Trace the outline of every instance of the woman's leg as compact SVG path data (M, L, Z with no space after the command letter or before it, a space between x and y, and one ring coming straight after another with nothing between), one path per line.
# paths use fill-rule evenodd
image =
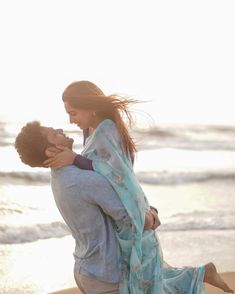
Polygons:
M213 263L209 263L205 265L205 269L204 282L212 285L221 289L225 292L230 293L234 293L234 291L230 288L229 287L222 278L217 271L215 266Z

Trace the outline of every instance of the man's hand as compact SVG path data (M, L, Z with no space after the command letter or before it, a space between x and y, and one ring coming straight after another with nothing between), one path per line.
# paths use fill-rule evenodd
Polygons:
M152 208L151 208L150 212L151 212L154 218L154 223L152 229L155 230L158 226L162 225L161 224L160 220L158 216L158 211L156 209Z
M155 230L161 223L158 216L157 210L156 210L152 208L150 210L146 212L145 216L145 220L144 229L150 229Z
M61 146L63 145L59 145L55 147L60 150L60 152L55 154L51 153L52 157L48 154L50 158L46 160L45 160L43 164L48 167L50 167L54 169L57 169L67 165L73 164L73 162L77 154L67 147Z

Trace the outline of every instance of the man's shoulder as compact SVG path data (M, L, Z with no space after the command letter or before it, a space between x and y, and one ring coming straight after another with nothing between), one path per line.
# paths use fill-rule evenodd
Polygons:
M114 196L114 191L108 180L100 174L94 171L80 169L74 166L67 166L60 169L51 171L51 180L52 190L62 195L66 195L75 193L77 195L79 194L81 198L91 199L99 199L107 196L108 194L111 198L113 194Z
M52 168L51 172L52 178L57 179L61 181L65 180L66 181L73 181L74 179L78 180L79 179L83 179L89 177L87 176L92 176L91 173L91 171L86 170L82 170L73 165L68 165L57 170L53 170Z
M101 182L103 183L107 181L104 177L97 173L98 172L88 170L80 169L73 165L69 165L64 167L57 170L53 170L51 171L52 177L52 181L53 179L57 181L58 181L62 184L69 184L92 183Z
M57 170L51 170L51 183L52 189L55 193L57 199L58 198L60 194L60 197L64 197L68 198L75 193L77 197L80 195L79 199L86 195L87 193L88 188L91 184L92 180L91 179L96 176L91 174L91 171L81 170L80 169L76 167L71 165L72 166L66 166Z

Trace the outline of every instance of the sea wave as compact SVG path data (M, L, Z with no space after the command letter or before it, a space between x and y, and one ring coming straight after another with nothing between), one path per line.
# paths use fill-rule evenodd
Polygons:
M233 141L227 141L223 142L214 140L208 141L202 140L180 139L178 138L174 140L170 140L166 139L164 140L156 138L149 138L142 140L138 140L136 145L137 145L138 150L145 150L156 149L165 148L180 149L185 150L206 151L234 151L235 149L235 140Z
M209 230L235 230L235 212L226 213L220 212L214 213L216 212L200 211L194 211L190 213L179 213L174 215L169 218L165 219L159 228L159 230L164 231L180 231Z
M149 184L158 185L173 185L191 183L201 182L205 182L213 180L217 180L217 181L221 180L225 181L226 180L234 180L235 178L235 173L233 172L219 172L221 171L215 172L212 171L198 172L189 171L185 172L153 172L149 171L147 172L139 172L138 171L137 176L140 182Z
M158 125L156 126L148 127L141 129L136 128L131 130L133 138L135 139L138 149L165 148L187 149L194 150L224 150L231 151L235 150L235 126L211 125ZM14 145L15 138L19 130L19 126L12 124L0 123L0 146L5 147ZM79 149L83 148L82 143L83 143L82 134L80 130L68 128L68 126L65 126L65 133L75 139L74 146L75 149Z
M158 227L157 231L164 231L168 232L179 231L194 231L198 230L205 231L210 230L214 231L219 230L235 230L235 214L233 213L227 214L219 213L215 215L209 212L195 211L191 213L182 213L176 214L168 218L161 219L162 223L160 227ZM63 222L57 221L57 222L37 224L33 225L26 225L20 226L14 225L0 225L0 244L16 244L30 242L34 242L42 239L59 238L66 236L71 234L68 228Z
M30 242L34 242L41 239L56 238L60 238L70 234L70 232L68 228L64 223L60 222L54 222L52 223L29 225L19 226L5 225L1 224L0 227L0 243L3 244L13 244Z
M220 150L231 151L235 150L235 126L191 126L173 126L161 125L163 126L154 127L147 129L134 130L134 136L138 145L139 149L166 148L170 148L192 150Z
M14 182L15 186L17 184L48 184L50 181L50 172L37 172L17 171L12 171L6 172L0 171L0 179L4 180L4 183L10 182Z
M231 136L235 136L235 126L233 125L175 125L177 126L165 124L167 125L160 125L147 128L143 129L135 129L136 133L141 133L158 136L159 137L181 137L186 135L196 135L201 134L205 136L209 134L221 134L221 135L225 134Z
M192 183L202 182L206 182L214 180L219 181L235 180L235 172L231 171L202 171L198 172L192 171L173 172L165 171L147 171L145 172L136 172L136 176L141 183L156 185L174 185ZM11 171L9 172L0 172L0 179L4 180L4 183L22 184L37 185L46 185L50 184L50 172L19 172Z

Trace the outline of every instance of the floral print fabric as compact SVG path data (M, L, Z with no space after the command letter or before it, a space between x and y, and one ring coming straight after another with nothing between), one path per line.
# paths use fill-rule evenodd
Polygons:
M118 259L120 278L120 283L119 290L121 294L161 294L165 293L170 294L199 294L203 293L203 289L204 267L194 268L174 268L164 263L160 243L157 234L152 230L144 230L145 211L149 209L149 204L145 195L133 171L130 156L127 156L121 147L120 137L115 123L111 119L106 119L100 123L93 133L87 140L82 155L92 160L93 169L107 178L119 197L130 217L132 223L115 222L115 229L119 245Z

